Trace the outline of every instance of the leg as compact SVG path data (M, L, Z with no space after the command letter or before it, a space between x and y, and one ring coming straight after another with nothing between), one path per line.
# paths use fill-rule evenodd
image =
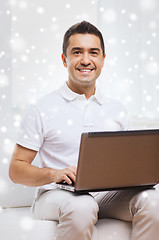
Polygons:
M93 227L97 220L98 206L96 202L91 195L79 195L62 190L52 190L45 192L40 196L38 198L34 205L33 211L36 218L46 220L55 220L60 222L57 227L56 240L85 240L91 240L93 233Z
M103 193L99 193L95 198L99 205L99 218L114 218L126 221L132 221L132 233L131 240L157 240L159 235L159 217L158 213L159 209L159 191L154 188L150 189L141 191L137 190L130 190L114 191Z
M115 191L101 192L96 195L95 198L99 206L99 213L98 215L99 219L112 218L127 221L131 221L132 219L131 213L129 210L129 204L132 198L140 191L134 190L117 190Z
M138 194L131 200L130 204L132 216L132 225L133 227L131 240L150 240L150 239L154 240L158 240L159 236L159 213L158 215L159 209L159 191L158 191L154 189L150 189L150 190L145 191Z

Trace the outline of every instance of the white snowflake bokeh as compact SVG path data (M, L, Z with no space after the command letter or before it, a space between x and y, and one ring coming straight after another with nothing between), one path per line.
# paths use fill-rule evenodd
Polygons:
M0 29L1 38L0 43L0 121L1 158L0 165L2 171L2 175L0 179L0 197L8 193L9 181L6 176L18 129L27 106L35 103L37 98L59 87L63 82L67 80L67 70L63 67L61 59L62 43L63 34L71 25L84 19L89 21L98 26L104 36L107 55L103 72L98 82L105 94L117 99L124 103L134 123L139 128L146 128L159 127L159 34L159 2L156 0L143 0L125 1L120 1L120 4L116 4L116 1L108 0L98 0L78 1L70 0L66 1L60 0L55 3L52 1L34 0L30 1L24 0L7 0L1 1L0 16L0 21L5 23L5 28ZM33 224L24 218L21 226L25 228L27 222L31 229ZM66 124L71 127L73 123L69 118ZM61 130L57 128L57 133L61 135ZM15 190L11 184L11 192ZM59 109L53 109L54 112Z
M109 1L100 0L101 6L99 10L101 13L99 16L99 24L100 28L104 34L104 37L106 41L106 50L107 56L103 73L101 79L100 84L106 94L116 98L124 103L127 108L131 118L135 118L140 117L158 120L159 116L158 112L159 106L159 92L157 88L159 81L159 38L158 34L159 22L159 15L157 10L159 6L158 1L154 0L136 0L132 3L124 1L122 2L117 7L115 1ZM147 94L143 94L143 89L147 90Z
M22 229L26 231L30 231L34 226L34 222L32 218L30 217L23 217L21 220L20 224Z

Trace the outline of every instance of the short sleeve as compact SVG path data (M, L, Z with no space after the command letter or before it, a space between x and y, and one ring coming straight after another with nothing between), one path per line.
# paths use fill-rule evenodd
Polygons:
M39 150L42 145L44 140L43 127L42 121L39 110L35 106L31 105L33 106L30 106L24 117L22 122L21 127L18 134L16 143L24 147L37 151L39 151Z

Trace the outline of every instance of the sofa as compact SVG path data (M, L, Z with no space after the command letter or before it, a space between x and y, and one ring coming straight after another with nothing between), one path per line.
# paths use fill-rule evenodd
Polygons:
M6 203L1 206L0 213L0 239L3 240L51 240L55 239L55 233L58 222L41 220L34 219L34 215L33 217L30 206L32 202L34 194L34 189L24 188L20 186L16 186L12 191L16 194L14 199L14 196L10 196L11 198ZM98 231L99 238L97 239L103 240L107 239L114 240L129 240L131 232L131 225L130 223L112 219L106 219L102 220L98 220L98 221L94 228L95 231ZM15 199L17 199L17 203L16 204Z
M34 219L31 210L31 205L33 201L35 193L35 188L12 183L8 176L9 159L10 159L13 150L14 140L13 134L5 139L5 145L1 144L2 146L1 152L2 156L0 164L0 239L3 240L51 240L55 239L55 233L58 222L54 221L47 221ZM131 223L113 219L103 219L98 221L93 230L98 232L98 240L129 240L131 235ZM131 129L148 128L159 128L159 122L157 119L156 124L151 121L146 121L145 124L140 120L133 119L131 125ZM38 164L37 159L34 164ZM6 139L10 139L7 143Z

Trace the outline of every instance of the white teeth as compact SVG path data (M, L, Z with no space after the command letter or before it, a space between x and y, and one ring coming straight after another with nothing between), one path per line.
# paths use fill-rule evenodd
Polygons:
M85 72L90 72L92 70L90 69L80 69L80 71Z

